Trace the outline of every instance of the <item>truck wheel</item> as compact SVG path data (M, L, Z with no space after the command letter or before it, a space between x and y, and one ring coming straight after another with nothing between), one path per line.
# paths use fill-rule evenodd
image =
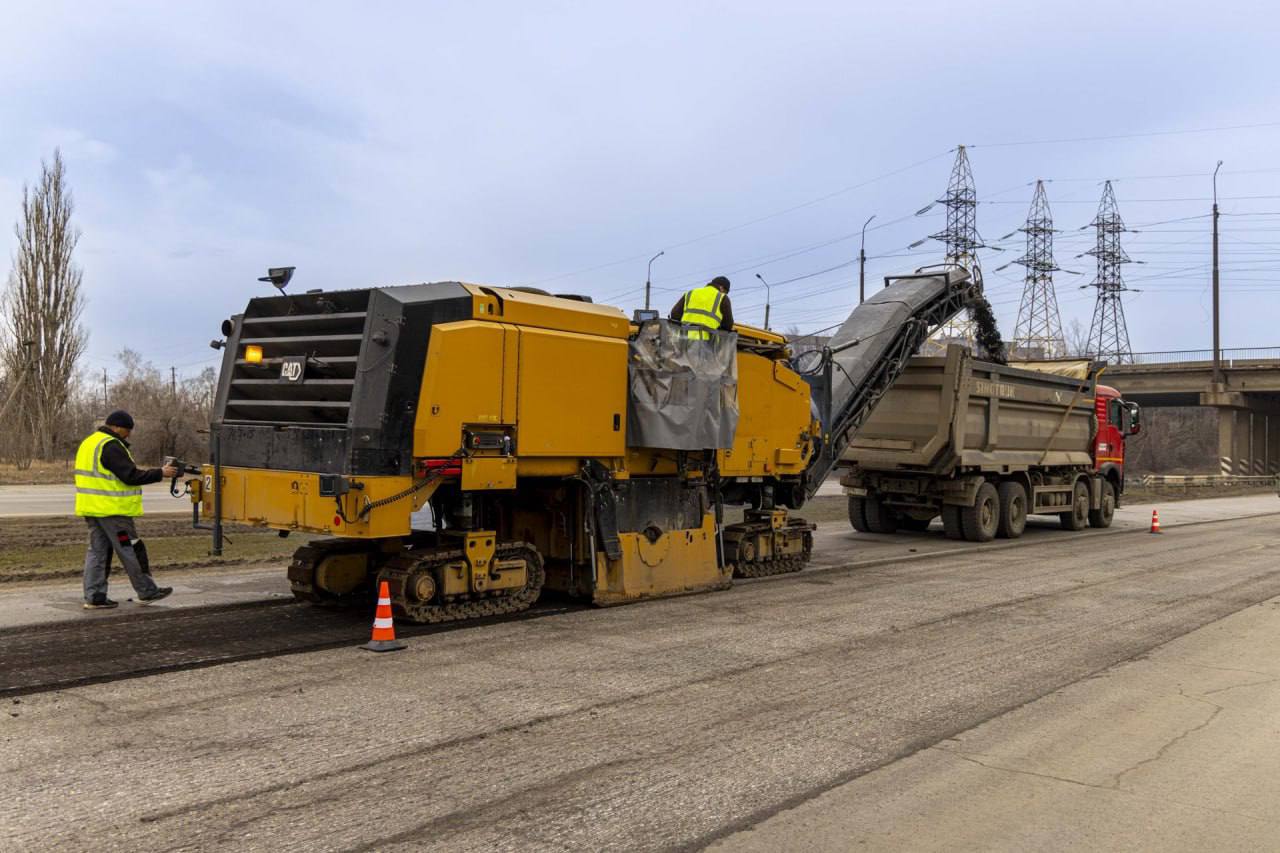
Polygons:
M962 507L951 505L943 505L941 516L943 521L944 532L947 538L954 540L961 540L965 539L961 518Z
M1082 481L1077 481L1073 489L1072 498L1072 511L1061 513L1059 515L1061 525L1065 530L1078 531L1084 529L1087 525L1090 512L1090 500L1088 486Z
M1107 528L1111 526L1116 508L1116 502L1114 485L1110 481L1105 481L1102 486L1101 506L1096 510L1090 510L1088 516L1089 525L1094 528Z
M850 495L848 498L848 509L849 519L852 526L856 531L865 533L870 531L866 516L865 507L866 500L862 498Z
M878 497L870 497L865 500L865 512L868 525L871 532L881 534L894 534L897 529L897 518L893 509L886 505Z
M1000 518L1000 499L996 487L989 483L984 483L979 487L973 507L961 507L961 521L965 540L975 542L986 542L995 538Z
M999 500L1000 513L997 531L997 535L1002 538L1015 539L1020 537L1025 530L1027 521L1027 500L1026 491L1021 484L1013 481L1007 481L999 484L997 489Z

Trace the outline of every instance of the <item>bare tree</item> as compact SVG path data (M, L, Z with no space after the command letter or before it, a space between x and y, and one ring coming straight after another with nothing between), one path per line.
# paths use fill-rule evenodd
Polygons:
M1078 318L1073 318L1065 330L1067 355L1080 357L1089 355L1089 345L1088 330Z
M208 428L217 373L213 368L206 368L198 375L171 384L171 374L158 368L135 352L127 349L118 354L122 372L113 378L109 391L113 405L126 409L135 418L136 428L131 438L133 454L140 460L157 460L164 455L174 455L192 461L206 461L208 440L204 431Z
M51 164L42 162L40 179L34 188L23 186L22 215L14 229L19 243L0 305L3 310L3 341L0 345L0 358L9 377L15 378L27 369L16 407L16 421L5 425L19 436L26 436L38 457L52 459L78 364L87 344L87 334L79 322L84 306L81 269L73 263L73 254L81 233L70 223L74 207L61 154L56 150Z

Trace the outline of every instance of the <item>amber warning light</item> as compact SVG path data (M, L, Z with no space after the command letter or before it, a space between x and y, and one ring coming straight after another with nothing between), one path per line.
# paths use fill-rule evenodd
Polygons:
M263 351L261 346L255 345L247 345L245 351L245 361L252 364L260 364L263 360Z

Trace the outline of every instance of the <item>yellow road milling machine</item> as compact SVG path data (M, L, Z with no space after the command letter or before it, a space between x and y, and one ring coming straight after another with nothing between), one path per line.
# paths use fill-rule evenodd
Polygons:
M811 555L813 525L794 515L835 465L850 437L929 332L958 312L975 289L962 269L886 279L887 288L855 310L828 347L796 361L783 336L746 326L694 340L676 323L572 297L454 282L261 297L222 325L226 340L211 432L212 461L190 485L199 516L306 535L287 572L295 596L314 602L366 601L381 580L388 582L396 614L417 622L439 622L520 611L532 605L544 587L602 604L728 587L735 575L752 577L799 570ZM725 506L746 506L742 522L724 524Z

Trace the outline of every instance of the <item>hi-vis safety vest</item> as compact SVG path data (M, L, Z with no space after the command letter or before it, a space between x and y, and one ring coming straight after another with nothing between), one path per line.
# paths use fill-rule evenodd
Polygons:
M136 517L143 515L142 488L129 486L101 465L101 453L108 443L120 440L116 437L96 431L81 443L77 452L74 471L76 491L75 512L77 516L103 517L112 516Z
M724 294L717 288L710 285L705 285L687 292L683 304L681 322L688 325L704 327L687 331L687 338L697 340L710 340L711 336L707 330L719 330L723 320L721 306Z

